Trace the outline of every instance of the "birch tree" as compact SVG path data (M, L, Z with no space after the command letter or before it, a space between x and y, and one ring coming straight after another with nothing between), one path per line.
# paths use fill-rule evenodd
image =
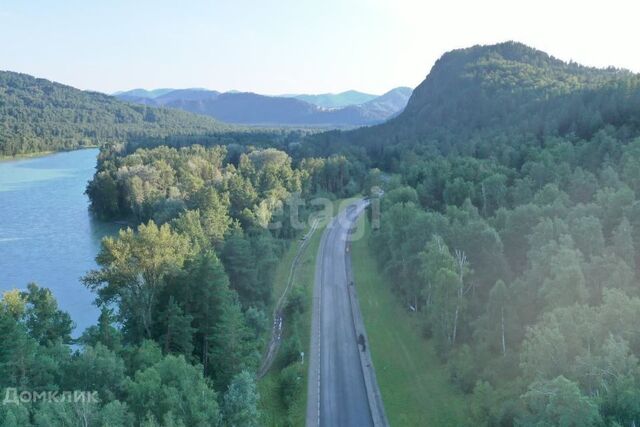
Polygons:
M109 306L112 302L119 305L118 315L134 342L144 337L151 338L154 321L157 296L166 284L165 279L168 275L177 273L190 253L188 241L185 237L172 231L169 225L158 226L151 220L147 225L141 224L136 232L130 229L120 231L118 238L106 237L102 243L102 248L96 259L101 268L90 272L83 280L86 286L97 292L99 306Z

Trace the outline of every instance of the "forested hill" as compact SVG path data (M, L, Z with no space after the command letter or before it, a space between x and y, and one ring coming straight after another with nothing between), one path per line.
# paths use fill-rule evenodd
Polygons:
M380 125L344 133L327 134L322 137L325 143L330 143L332 151L346 140L368 147L370 154L392 153L399 142L404 147L433 143L445 153L454 150L470 153L497 152L508 139L512 142L539 142L547 136L573 134L580 138L589 138L596 132L608 125L636 132L640 127L640 76L625 70L611 68L599 69L561 61L545 53L515 42L488 46L476 46L446 53L437 61L426 78L414 91L404 111L396 118Z
M640 76L627 71L589 68L560 61L521 44L506 43L454 51L443 56L416 90L402 115L380 126L348 132L325 133L312 138L303 148L315 155L330 155L341 152L362 171L374 167L395 173L384 175L372 168L363 181L364 192L376 185L384 186L378 229L371 234L371 248L391 290L421 326L416 335L424 334L436 348L451 381L469 401L468 426L539 426L543 425L622 426L640 425L640 333L627 327L640 321Z
M428 77L419 85L400 122L405 125L421 123L430 127L462 128L467 131L486 127L515 125L527 127L531 130L542 130L536 127L553 125L560 130L567 130L569 123L562 123L572 111L565 111L558 117L546 108L561 100L564 107L578 100L573 97L566 99L567 95L615 87L617 83L639 79L625 70L588 68L574 63L565 63L542 52L518 43L511 42L492 46L480 46L449 52L437 61ZM530 115L534 115L536 119L529 121Z
M212 119L181 111L128 104L103 94L79 90L71 87L19 73L0 71L0 156L77 148L112 141L123 141L133 137L155 138L179 135L198 135L222 133L234 129Z

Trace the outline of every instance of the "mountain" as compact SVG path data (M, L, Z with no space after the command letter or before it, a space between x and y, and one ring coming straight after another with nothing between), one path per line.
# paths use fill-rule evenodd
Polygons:
M569 103L575 94L587 91L597 91L626 80L637 80L637 76L627 71L612 68L606 69L589 68L573 63L566 63L522 44L511 42L490 46L477 46L467 49L457 50L444 55L434 66L430 74L416 89L413 96L399 121L414 125L421 123L431 126L444 126L471 128L502 126L509 122L520 125L525 117L531 118L530 113L547 116L544 108L555 102ZM550 117L541 118L545 121Z
M151 107L126 103L105 94L84 91L57 83L23 74L0 70L0 156L92 146L107 142L122 142L134 138L163 138L180 135L207 135L224 133L235 129L210 118L173 109Z
M390 118L402 112L404 109L412 93L412 89L407 87L398 87L361 105L357 106L363 111L363 114L367 114L373 117L381 117L385 116Z
M539 143L552 136L573 135L578 138L589 138L605 126L624 127L630 131L640 130L640 76L629 71L612 68L599 69L561 61L543 52L514 41L490 46L476 46L452 51L443 55L435 64L426 78L413 92L403 112L396 117L382 124L341 134L319 136L329 145L343 144L346 139L368 147L371 154L392 151L394 146L434 146L445 153L455 149L470 152L494 153L507 142Z
M123 101L153 106L163 106L175 101L185 100L189 101L206 99L210 97L219 94L219 92L198 88L192 88L188 89L158 89L154 90L136 89L124 92L117 92L112 95Z
M295 97L279 96L268 96L245 92L229 92L223 93L201 89L175 90L153 98L137 97L126 94L117 95L118 99L139 104L160 106L179 109L194 113L210 116L227 123L254 125L313 126L324 127L354 127L380 123L398 114L404 107L411 93L410 88L397 88L385 94L358 105L350 105L339 108L325 108ZM346 92L343 101L350 96L354 99L362 100L361 94L354 91Z
M203 89L177 89L161 95L155 98L154 99L156 103L169 106L172 102L191 101L204 101L210 99L215 99L221 92Z
M122 97L141 98L148 98L152 99L167 93L176 90L169 88L164 88L149 90L139 88L127 91L120 91L113 94L113 96L118 95Z
M336 94L329 93L314 95L307 94L291 95L281 95L284 97L293 97L324 108L339 108L354 105L358 105L363 104L377 98L377 95L369 94L352 90L347 91Z
M292 98L271 97L252 93L223 93L196 100L179 99L173 100L165 105L172 108L178 108L195 113L211 116L228 123L252 124L313 125L318 124L312 117L321 111L317 107L305 102Z

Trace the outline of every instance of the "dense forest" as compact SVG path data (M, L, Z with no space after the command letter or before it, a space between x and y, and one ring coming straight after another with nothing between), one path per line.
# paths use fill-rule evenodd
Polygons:
M417 88L404 113L385 125L349 132L313 136L307 150L318 153L343 152L347 157L396 175L386 184L379 229L370 242L399 300L421 319L425 336L433 340L450 374L450 381L469 396L472 425L637 425L640 420L640 334L635 326L640 319L640 219L640 76L617 69L598 70L564 62L514 42L491 46L480 46L448 53L438 61L425 81Z
M310 158L293 165L289 154L273 148L202 146L141 148L130 154L120 145L109 145L102 148L96 174L87 189L93 212L104 219L126 221L135 227L122 230L118 236L104 238L97 260L99 268L86 274L84 284L96 293L96 302L102 311L98 324L86 330L78 340L71 340L72 322L67 314L59 311L51 292L30 284L28 292L11 291L2 295L0 315L1 333L7 340L0 353L1 387L40 392L63 390L98 390L98 402L21 402L0 407L0 421L6 426L51 425L127 426L132 425L243 426L260 425L255 375L268 334L275 268L284 250L302 230L292 227L286 200L293 195L304 199L330 190L338 194L359 189L345 157ZM299 366L291 366L280 387L285 403L300 395L303 386L296 378ZM285 366L298 364L301 343L294 336L283 350ZM304 310L305 303L293 297L286 311ZM296 217L303 222L308 213L303 207Z
M622 70L589 68L559 60L515 42L453 51L444 55L414 92L403 114L382 125L351 131L307 135L274 132L269 138L244 134L213 139L186 131L125 140L109 139L102 148L95 177L87 188L93 212L104 219L125 221L135 226L103 241L96 270L88 273L83 282L96 293L101 319L74 343L69 316L59 311L51 293L34 285L26 291L5 293L0 304L0 335L9 338L0 350L0 386L41 391L64 390L98 390L100 403L0 405L0 421L8 426L64 424L124 426L135 425L259 425L255 371L266 335L275 264L297 231L290 225L287 199L295 194L306 200L316 195L346 196L383 186L380 226L369 241L399 302L417 319L425 338L433 341L454 385L468 397L471 425L574 426L598 425L633 426L640 422L640 285L640 76ZM280 391L287 396L304 394L299 384L284 376ZM293 365L300 348L290 350Z
M193 144L195 137L200 144L227 144L231 142L243 143L249 141L254 144L265 142L271 144L284 140L298 140L299 132L295 130L264 129L235 127L218 122L211 118L172 109L130 104L104 94L89 92L19 73L0 71L0 157L40 152L56 151L101 145L107 143L156 144Z

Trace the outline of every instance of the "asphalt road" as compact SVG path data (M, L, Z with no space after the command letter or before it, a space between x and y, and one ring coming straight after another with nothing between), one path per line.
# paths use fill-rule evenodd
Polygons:
M363 201L359 201L336 217L324 232L318 253L314 293L314 301L307 412L306 420L307 426L374 426L359 354L360 349L354 327L353 316L349 298L345 256L349 230L366 205Z

